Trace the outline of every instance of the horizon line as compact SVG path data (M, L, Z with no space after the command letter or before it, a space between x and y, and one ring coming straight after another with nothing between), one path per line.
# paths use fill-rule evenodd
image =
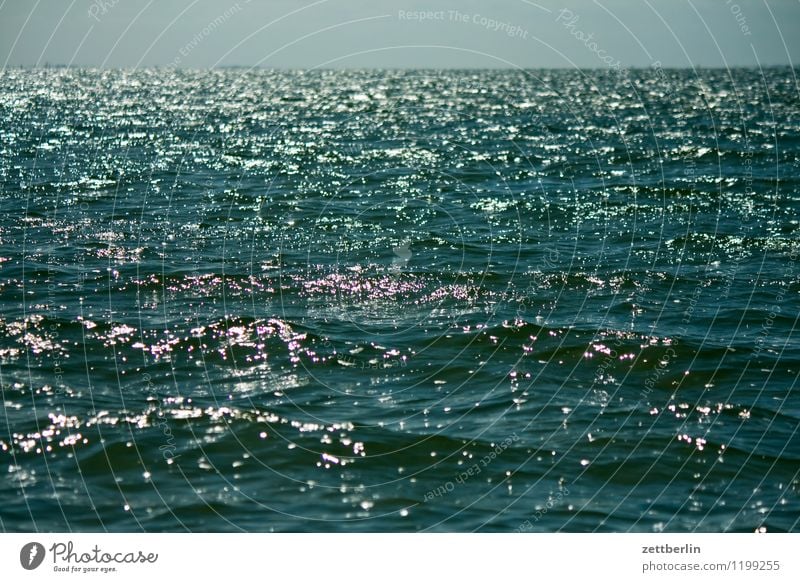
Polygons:
M783 63L779 64L739 65L728 66L722 65L686 65L680 66L655 64L647 65L628 66L619 68L598 66L576 67L563 66L489 67L413 67L397 66L375 67L299 67L277 66L269 67L257 65L219 65L202 67L172 66L168 64L158 64L143 66L117 66L113 67L81 64L63 64L46 63L29 65L10 65L0 67L0 71L11 69L33 70L38 69L78 69L101 70L138 70L159 69L187 71L205 71L229 69L247 69L251 70L308 72L317 71L523 71L528 70L547 71L599 71L618 72L622 70L639 71L648 71L656 69L669 70L738 70L742 69L753 70L786 68L797 70L798 66Z

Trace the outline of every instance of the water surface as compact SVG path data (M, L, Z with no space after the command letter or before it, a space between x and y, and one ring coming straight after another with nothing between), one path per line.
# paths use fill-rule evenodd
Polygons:
M0 369L4 407L0 423L0 527L6 531L708 531L797 530L800 506L798 231L800 200L800 109L794 69L606 72L576 71L104 71L100 70L6 70L0 74Z

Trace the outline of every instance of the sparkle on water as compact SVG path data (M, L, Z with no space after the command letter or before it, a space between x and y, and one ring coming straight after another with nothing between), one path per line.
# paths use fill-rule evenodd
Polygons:
M800 119L794 70L612 73L583 71L383 72L155 71L9 70L0 73L0 294L0 367L3 401L0 497L3 530L515 531L527 523L540 531L785 531L797 528L800 436L797 233L800 196Z

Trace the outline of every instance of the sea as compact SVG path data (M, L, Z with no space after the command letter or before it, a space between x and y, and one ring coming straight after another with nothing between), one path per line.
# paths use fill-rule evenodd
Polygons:
M0 75L0 532L783 532L800 530L800 295L800 97L796 69L487 70L6 69Z

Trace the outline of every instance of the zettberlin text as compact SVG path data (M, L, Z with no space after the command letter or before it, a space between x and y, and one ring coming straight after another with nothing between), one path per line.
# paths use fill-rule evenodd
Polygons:
M642 546L642 553L655 553L659 554L670 553L701 553L701 548L690 544L686 544L682 546L671 546L667 545L653 546Z

